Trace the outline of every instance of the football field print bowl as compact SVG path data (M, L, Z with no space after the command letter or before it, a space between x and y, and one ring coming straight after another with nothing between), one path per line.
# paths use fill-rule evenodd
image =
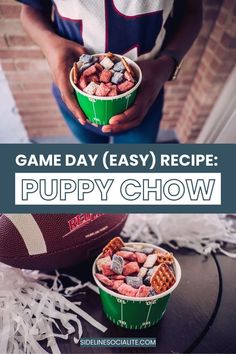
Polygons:
M123 56L118 55L114 55L119 61L122 58L124 58L127 64L131 67L136 79L134 86L129 90L123 93L120 93L114 96L106 96L102 97L90 94L85 92L76 85L73 80L73 68L71 69L70 76L70 82L74 89L77 100L81 108L90 122L100 125L105 125L109 124L109 119L113 116L123 112L127 109L132 106L135 100L138 88L140 86L142 79L142 73L139 67L135 62L128 58ZM97 54L92 56L98 57L105 56L105 54Z
M99 289L103 309L107 317L115 324L124 328L131 329L141 329L151 327L160 321L166 310L167 304L171 294L178 285L181 278L181 269L178 262L174 257L173 267L176 280L174 284L167 290L157 295L140 298L122 295L108 288L102 284L96 276L96 268L97 261L101 255L101 253L96 259L93 265L93 277ZM131 247L136 245L142 247L151 247L162 253L166 252L164 249L151 244L137 242L133 243L125 243L125 247Z

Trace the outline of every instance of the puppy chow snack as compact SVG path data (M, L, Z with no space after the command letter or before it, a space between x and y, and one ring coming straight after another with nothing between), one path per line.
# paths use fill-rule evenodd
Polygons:
M79 79L79 85L82 89L86 89L87 85L88 85L88 81L86 77L85 76L81 76Z
M121 251L135 252L137 250L133 247L127 247L125 246L121 248Z
M107 277L101 274L97 273L96 276L99 281L104 284L110 287L113 285L113 281Z
M153 288L157 293L161 293L169 289L175 282L175 277L174 275L166 263L161 263L151 277L150 283Z
M112 261L110 256L105 256L107 257L101 258L97 261L97 267L99 271L103 271L102 270L101 266L104 264L111 264Z
M86 54L82 54L80 57L80 61L85 64L88 63L93 62L93 56Z
M76 63L74 63L73 68L73 81L76 85L78 84L79 76L79 71L78 67Z
M152 268L155 264L157 260L157 254L152 254L148 255L148 256L144 264L144 267L148 268Z
M124 284L124 280L115 280L112 285L112 289L114 290L118 290L119 287L123 284Z
M140 252L145 253L147 255L152 254L154 251L154 249L150 247L144 247L142 248L141 248Z
M135 75L131 66L129 65L124 57L123 58L122 56L121 61L125 68L128 73L132 75L133 78Z
M103 275L108 276L115 275L115 271L114 273L111 267L111 264L102 264L101 267L101 271Z
M136 292L136 297L148 297L150 293L151 289L152 288L144 285L141 285L139 288L137 294Z
M85 87L84 92L85 92L91 95L92 95L96 92L99 87L99 85L92 81Z
M145 285L150 286L151 284L151 276L146 276L145 278L144 276L143 282Z
M148 255L144 255L146 254L139 252L134 253L136 254L136 258L138 262L139 263L141 264L146 262L147 256Z
M130 73L129 74L126 70L124 74L125 79L131 82L135 82L133 77Z
M107 254L105 253L110 252L113 254L117 251L119 251L124 245L124 244L121 238L120 237L116 237L112 239L103 249L103 254Z
M122 82L124 78L124 75L123 74L119 72L115 72L112 76L111 78L111 82L115 84L118 84Z
M148 269L147 276L151 276L156 270L158 266L154 266L154 267Z
M117 274L120 275L122 274L124 266L124 260L121 256L114 254L112 259L111 266L112 271Z
M103 83L101 83L97 88L95 92L96 96L102 96L100 97L107 96L110 91L110 88Z
M96 67L97 66L93 65L89 67L85 70L84 69L83 76L84 76L88 78L92 75L96 73L97 71Z
M118 62L114 65L113 69L115 72L119 72L123 73L125 70L125 68L122 62L120 61Z
M131 286L125 283L124 283L120 286L119 286L117 290L120 294L128 296L135 297L137 292L137 289L135 289Z
M139 271L138 276L139 276L143 278L144 278L147 273L148 269L143 267L141 267Z
M124 267L123 272L123 274L126 276L131 274L138 273L140 269L138 263L136 262L131 262L127 263Z
M79 66L79 73L81 74L82 73L87 69L93 65L92 61L91 63L87 63L80 65Z
M136 260L136 254L134 252L126 251L118 251L117 254L118 255L120 256L125 260L133 261Z
M173 264L174 259L173 258L173 253L167 253L169 252L164 253L158 252L156 253L157 255L157 259L159 263L165 263L169 265Z
M125 81L118 85L118 91L122 93L123 93L131 89L134 85L134 83L126 80L127 81Z
M117 96L117 87L115 85L111 85L113 86L110 86L110 93L109 91L108 96L111 96L109 97L113 96Z
M121 274L122 275L114 275L110 278L113 280L124 280L125 278L125 276Z
M104 68L109 70L110 69L114 66L114 63L113 62L109 57L105 56L105 57L100 63Z
M102 69L104 70L101 72L99 77L101 82L105 83L109 83L113 75L111 71L106 69Z
M81 90L90 95L102 97L106 97L117 96L130 90L138 81L133 69L131 65L122 57L121 59L110 52L105 55L95 56L87 54L80 55L79 61L74 63L73 68L72 76L74 84ZM95 87L94 85L90 85L91 81L95 83L100 87Z
M132 286L134 288L139 289L139 287L143 284L142 279L141 277L137 276L126 276L126 282L127 284Z
M173 286L176 280L173 264L174 261L173 254L166 252L160 252L160 251L150 247L141 247L137 242L137 247L134 242L131 246L126 246L120 237L115 237L104 247L102 255L97 259L96 268L96 278L105 286L109 289L115 292L129 297L142 298L151 297L160 294ZM172 264L168 264L171 260Z

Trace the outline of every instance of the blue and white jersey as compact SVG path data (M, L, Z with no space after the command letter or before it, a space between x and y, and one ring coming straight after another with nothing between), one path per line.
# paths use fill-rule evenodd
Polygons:
M109 51L127 56L134 60L141 59L150 59L155 57L159 51L163 43L166 32L165 26L173 8L174 0L52 0L19 0L21 2L43 11L52 11L52 16L56 32L63 37L74 41L85 46L92 53L103 53Z

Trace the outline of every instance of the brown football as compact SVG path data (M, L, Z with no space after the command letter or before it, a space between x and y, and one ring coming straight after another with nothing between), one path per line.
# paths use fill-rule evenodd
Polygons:
M0 262L16 267L28 269L51 270L57 268L68 267L80 262L91 256L98 254L106 243L115 236L119 235L125 223L127 216L126 214L2 214L0 217Z

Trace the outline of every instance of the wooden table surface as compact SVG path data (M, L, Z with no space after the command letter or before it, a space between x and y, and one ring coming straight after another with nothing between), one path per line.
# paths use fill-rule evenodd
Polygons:
M84 337L155 337L157 342L157 348L83 348L73 342L73 337L68 341L59 340L58 343L62 353L149 353L236 353L236 260L221 255L205 257L188 250L180 250L174 253L182 268L182 278L180 284L171 296L166 312L162 320L154 327L137 331L124 329L116 326L106 318L102 310L99 296L91 290L86 288L86 294L80 294L73 298L74 301L82 301L81 307L109 329L103 334L81 318ZM74 275L84 281L88 280L92 281L91 274L91 260L75 268L65 270L69 274Z

